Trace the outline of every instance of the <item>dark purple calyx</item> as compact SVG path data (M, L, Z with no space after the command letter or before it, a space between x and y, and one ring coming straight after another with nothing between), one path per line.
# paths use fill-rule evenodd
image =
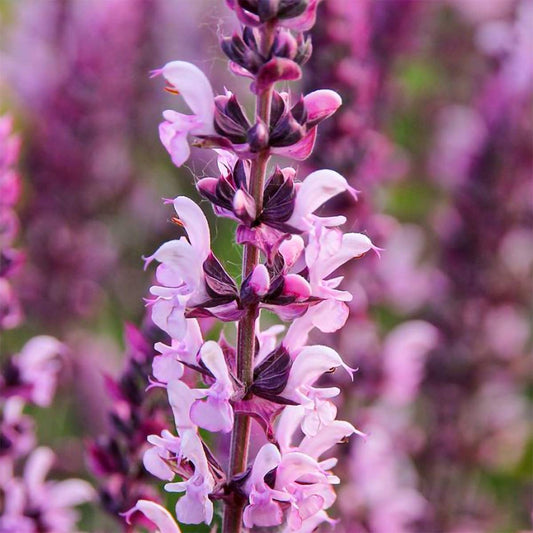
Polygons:
M256 16L261 23L271 22L277 19L288 19L296 17L304 13L308 6L310 0L237 0L237 4L244 10Z
M231 143L240 144L246 143L248 130L250 129L251 125L235 95L220 95L215 98L215 120L214 127L218 134L228 139Z
M208 302L201 304L205 307L209 307L231 302L238 297L238 291L236 283L226 271L217 258L211 253L203 264L207 292L211 298Z
M280 346L263 360L254 370L254 379L249 391L255 395L273 402L285 405L298 405L294 401L284 398L280 395L285 388L289 377L292 361L290 355L284 347Z

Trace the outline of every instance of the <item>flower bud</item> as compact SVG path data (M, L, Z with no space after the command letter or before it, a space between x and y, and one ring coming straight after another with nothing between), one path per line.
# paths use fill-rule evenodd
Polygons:
M245 306L248 305L252 305L258 303L261 298L267 294L270 288L270 275L267 268L264 264L258 264L248 277L244 281L241 287L240 296L241 304Z
M250 286L258 296L264 296L268 292L270 285L270 279L268 271L264 264L260 264L255 267L252 273L250 279Z
M235 193L233 200L233 210L236 216L244 222L248 224L255 220L256 216L256 208L254 199L247 193L241 189L238 189Z
M254 33L250 28L245 28L242 37L235 33L230 37L223 38L221 41L221 47L223 51L230 60L252 74L257 73L261 66L264 64L265 60L259 52L258 45Z
M268 129L265 123L259 118L258 118L254 126L248 130L247 136L247 140L249 145L252 152L258 152L268 147L269 137Z

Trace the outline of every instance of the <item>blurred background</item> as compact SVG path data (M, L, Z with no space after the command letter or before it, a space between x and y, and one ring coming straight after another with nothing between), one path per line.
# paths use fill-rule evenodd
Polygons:
M367 233L383 254L364 257L344 272L346 285L354 295L349 322L343 331L322 340L336 347L349 365L360 368L353 384L341 380L340 414L370 436L366 441L354 439L339 449L341 482L333 514L341 520L334 531L350 533L530 532L533 488L532 364L533 185L532 178L533 0L322 0L313 37L314 53L295 92L331 87L343 95L344 107L320 129L315 153L297 169L300 179L316 168L333 168L362 193L356 205L332 201L325 209L348 211L348 229ZM108 471L103 483L91 443L129 437L123 422L144 405L123 392L139 342L131 325L124 335L125 322L137 326L144 339L158 338L144 316L144 302L153 272L144 272L142 258L176 233L161 199L186 194L198 199L193 180L215 173L214 157L197 150L183 169L173 167L156 134L162 110L178 106L177 98L162 91L162 81L149 79L149 71L175 58L192 61L206 72L218 93L228 86L250 105L246 83L229 75L217 41L234 24L221 0L0 0L0 116L11 116L21 147L16 167L23 188L15 208L20 222L15 245L25 258L9 278L23 314L0 334L0 357L7 358L38 332L54 335L68 346L55 403L47 410L35 409L39 439L57 452L56 476L84 477L100 488L100 500L83 511L83 531L123 531L121 524L109 516L121 510L113 486L124 479ZM233 223L212 218L215 252L237 273L241 252L231 241ZM125 476L141 491L158 489L134 464L142 452L143 439L131 454Z

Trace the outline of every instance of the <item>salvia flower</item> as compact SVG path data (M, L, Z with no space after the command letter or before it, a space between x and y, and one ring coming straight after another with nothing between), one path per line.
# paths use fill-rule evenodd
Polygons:
M193 64L180 61L173 61L154 71L154 75L162 75L169 85L168 90L173 93L181 95L194 114L188 115L169 110L164 112L165 121L161 123L159 131L161 141L169 153L176 167L183 165L190 155L189 134L196 137L195 145L201 147L218 148L235 152L241 158L255 158L259 152L268 148L270 153L294 158L300 160L306 159L312 151L316 137L318 124L333 114L342 103L340 96L332 90L318 90L299 98L295 103L291 103L291 93L274 91L270 109L271 119L268 127L259 117L256 122L251 122L233 92L226 90L224 95L214 96L213 90L206 76ZM283 76L276 71L262 82L261 88L270 87Z
M337 459L322 457L331 447L358 431L348 422L337 421L334 400L340 393L340 387L320 385L321 376L342 367L351 378L354 372L334 349L323 345L306 345L312 328L335 332L346 320L351 293L340 288L343 279L336 271L349 261L376 249L366 234L341 232L346 219L343 215L323 216L322 207L341 193L356 201L358 192L336 170L317 170L300 177L295 168L267 165L272 156L306 159L313 149L319 123L332 115L342 103L336 92L323 88L300 97L274 88L277 81L297 79L311 51L310 37L301 35L313 25L318 2L304 0L228 1L244 26L241 33L221 40L233 73L249 77L257 108L253 118L230 90L216 96L206 76L193 64L172 61L156 72L167 80L170 92L181 94L193 114L167 111L159 135L177 167L190 157L189 135L194 146L214 150L218 171L196 181L199 193L212 204L215 214L236 221L235 242L244 247L242 275L235 280L211 250L211 233L204 213L193 201L180 195L171 201L177 215L171 220L186 234L161 246L145 263L157 262L156 279L149 302L154 322L170 336L170 343L156 343L149 388L165 390L175 426L149 435L143 463L150 473L166 482L165 491L180 494L174 511L179 523L212 525L216 501L225 504L223 532L239 532L246 528L280 527L280 531L311 531L324 522L335 523L325 512L333 506L338 477L332 473ZM140 513L163 531L176 532L178 527L166 510L141 498L125 515L133 521ZM236 340L231 341L229 324L217 337L204 338L199 324L206 318L237 324ZM286 328L280 324L265 329L260 321L264 309L272 312L282 321L291 321L285 338L277 338ZM222 456L218 438L207 438L205 432L231 435L230 460ZM252 457L248 458L250 424L254 420L262 433Z

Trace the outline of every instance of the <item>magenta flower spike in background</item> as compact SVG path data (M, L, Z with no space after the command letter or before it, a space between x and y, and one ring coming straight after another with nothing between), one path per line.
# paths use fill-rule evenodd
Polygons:
M12 119L8 116L1 116L0 121L0 330L16 327L22 321L22 313L19 300L9 280L15 272L22 259L22 254L16 250L13 246L18 231L19 223L14 211L14 207L19 197L21 186L20 178L15 167L18 158L20 142L18 137L12 133Z
M46 335L40 335L29 339L17 354L7 354L0 367L0 530L6 533L48 531L67 533L74 531L79 517L74 507L94 499L94 489L87 481L79 479L65 479L61 481L45 480L57 457L50 448L43 446L36 447L37 441L33 418L24 412L26 405L42 408L50 407L57 387L66 349L57 339ZM8 283L13 266L22 256L11 248L17 233L17 220L14 210L20 188L20 182L15 167L19 149L18 139L11 132L11 119L3 116L0 120L0 263L1 274L0 281L7 290L0 293L0 335L6 330L22 324L22 315L16 293Z

